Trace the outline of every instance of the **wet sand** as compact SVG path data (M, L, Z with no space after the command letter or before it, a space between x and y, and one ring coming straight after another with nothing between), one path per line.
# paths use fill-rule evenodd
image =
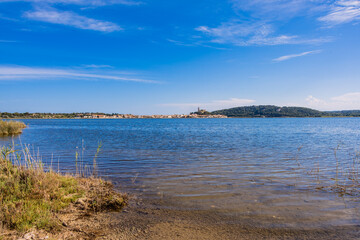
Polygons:
M257 214L246 217L246 213L242 216L229 214L225 214L217 210L208 209L200 210L189 210L184 205L184 209L180 209L182 203L177 203L176 208L170 206L175 202L166 202L163 200L143 200L139 198L133 198L125 209L121 212L114 212L90 214L86 214L69 210L60 217L64 224L63 229L59 232L50 233L33 231L34 239L122 239L126 240L139 239L147 239L151 240L166 239L183 239L187 240L192 239L240 239L360 239L360 225L356 224L351 224L332 226L329 225L309 227L302 227L307 224L300 223L291 226L291 221L296 221L293 216L289 216L289 219L265 214ZM4 232L0 235L0 239L18 239L24 237L13 232Z
M360 239L360 225L355 225L317 228L285 227L277 227L265 226L260 222L268 222L267 216L259 216L248 219L241 219L222 215L213 211L199 210L184 210L164 209L160 202L144 203L133 201L130 206L121 213L110 213L102 215L100 219L106 218L106 223L102 220L103 226L99 226L101 230L97 232L93 239L149 239L153 240L158 239L241 239ZM278 225L283 220L274 219L274 225Z
M267 216L257 216L242 219L238 217L228 216L209 210L184 210L164 209L161 202L152 202L142 203L138 201L134 201L124 212L117 214L113 214L109 215L111 220L110 229L117 229L118 233L123 234L124 239L360 239L360 225L355 225L337 226L317 228L290 227L278 227L283 220L274 218L273 223L274 227L268 224L269 220ZM113 238L116 239L116 233ZM106 240L108 236L104 237Z

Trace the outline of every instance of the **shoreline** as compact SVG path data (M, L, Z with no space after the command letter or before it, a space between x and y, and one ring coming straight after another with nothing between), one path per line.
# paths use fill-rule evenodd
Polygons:
M131 198L128 205L120 212L103 212L84 215L71 213L67 213L65 224L62 231L55 233L47 233L43 231L31 231L27 233L27 237L32 234L35 237L29 239L125 239L129 240L136 239L147 239L151 240L164 239L207 239L275 239L351 239L356 239L360 234L360 225L355 225L335 226L306 228L302 227L293 227L263 226L256 221L260 220L255 216L250 220L246 219L236 218L216 213L210 210L179 210L162 208L164 203L161 201L154 201L144 200L137 198ZM8 232L4 239L25 239L26 234L20 235L12 234Z
M244 218L234 217L216 213L210 210L186 210L164 209L161 201L146 201L141 203L133 202L123 213L119 213L119 219L114 213L114 217L121 220L117 223L129 239L306 239L350 239L360 236L360 226L358 225L317 228L287 227L277 227L263 226L257 222L260 218L254 217L250 220Z
M76 212L72 214L64 209L63 229L57 233L46 233L42 231L31 231L27 234L35 234L37 239L43 239L47 236L51 239L161 239L293 239L350 239L360 236L360 222L357 214L359 210L354 211L347 205L339 210L336 205L326 204L318 198L302 198L297 196L313 195L313 191L306 190L294 193L292 185L284 185L280 190L275 179L268 178L265 182L277 185L272 190L276 189L280 192L271 191L269 195L260 187L264 185L264 181L250 182L246 186L263 194L258 196L246 188L242 188L236 194L237 198L232 197L230 201L226 201L223 194L216 196L217 205L212 200L207 202L202 198L196 201L190 200L191 206L185 198L179 197L175 198L164 189L148 192L160 197L155 200L145 194L127 191L134 194L130 202L130 206L125 208L123 212ZM9 235L0 234L0 239L17 239L26 235L17 235L13 238ZM352 221L337 222L329 220L342 218L341 214L345 214L343 219ZM116 191L120 190L121 183L114 180ZM350 212L355 215L355 221L347 217ZM180 186L176 184L176 189L181 192ZM290 195L290 198L284 197L284 193ZM335 202L342 204L341 198ZM297 202L288 201L295 198ZM148 186L156 187L156 183ZM198 205L192 205L195 201Z
M342 118L340 119L347 118L360 118L360 116L322 116L320 117L198 117L180 118L182 117L176 118L135 118L137 117L131 118L0 118L0 120L122 120L139 119L143 120L154 119L162 119L166 120L179 119L327 119L332 118L330 119Z

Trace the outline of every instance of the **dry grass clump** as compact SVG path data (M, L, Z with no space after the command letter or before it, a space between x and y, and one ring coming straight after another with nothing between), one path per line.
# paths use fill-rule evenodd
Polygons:
M58 216L61 212L67 208L71 208L79 211L91 211L120 210L126 203L126 196L122 195L114 190L112 184L97 178L82 178L68 175L64 175L51 171L45 171L41 162L31 157L28 150L18 152L12 148L1 147L0 164L0 225L8 229L12 229L23 232L33 228L42 229L47 231L60 230L62 223Z
M25 127L26 129L26 125L22 122L16 121L1 121L0 119L0 136L4 136L20 134Z

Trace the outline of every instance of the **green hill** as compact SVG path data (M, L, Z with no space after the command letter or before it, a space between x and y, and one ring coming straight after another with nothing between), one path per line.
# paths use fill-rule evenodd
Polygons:
M229 117L254 117L252 118L261 117L315 117L332 116L333 114L327 112L323 112L316 110L308 108L300 107L282 107L271 105L262 105L258 106L253 106L237 107L228 109L218 110L210 113L215 114L225 115Z
M341 111L332 111L324 112L324 113L329 115L332 116L349 117L360 117L360 110L343 110Z

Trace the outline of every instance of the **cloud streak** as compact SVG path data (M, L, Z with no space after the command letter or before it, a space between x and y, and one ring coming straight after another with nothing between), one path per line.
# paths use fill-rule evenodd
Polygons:
M160 83L156 81L135 78L131 78L123 77L118 75L110 74L105 74L89 72L69 70L60 69L56 68L37 68L20 66L12 67L4 66L0 66L0 80L55 80L66 79L89 80L105 80L126 81L146 83Z
M291 42L297 36L278 35L280 36L272 36L273 31L272 26L268 24L256 23L249 23L230 22L224 23L217 27L200 26L194 29L210 37L210 42L214 43L225 44L233 44L238 46L261 45L272 45L287 44Z
M339 0L341 1L336 1L332 6L330 12L326 15L317 19L322 22L323 22L329 26L340 25L338 24L348 23L356 20L360 20L360 1L358 0Z
M295 58L304 56L312 54L317 54L321 52L321 50L313 50L315 51L311 51L303 52L298 54L294 54L282 56L274 59L273 58L273 62L280 62L288 60Z
M102 6L119 4L126 5L138 5L142 3L138 1L126 0L0 0L0 3L11 2L27 2L43 4L45 3L48 4L68 4L86 6Z
M233 5L236 10L245 11L250 11L252 16L254 17L271 20L278 19L287 19L301 15L309 14L307 13L312 12L317 12L323 10L323 6L329 1L325 0L252 0L248 1L240 0L232 0Z
M271 24L260 22L246 22L232 21L230 22L226 22L216 27L200 26L194 29L197 31L202 33L209 38L209 42L213 43L224 44L231 44L237 46L271 46L275 45L296 44L312 44L316 43L327 42L331 40L327 38L311 39L300 39L297 35L275 34L274 28Z
M122 28L115 23L99 20L94 19L79 15L73 12L67 11L60 11L56 9L52 8L38 8L38 9L24 13L24 17L32 20L45 22L49 23L58 24L69 26L81 29L93 30L97 31L106 32L112 32L122 30Z
M1 40L0 38L0 43L16 43L19 41L9 40Z

